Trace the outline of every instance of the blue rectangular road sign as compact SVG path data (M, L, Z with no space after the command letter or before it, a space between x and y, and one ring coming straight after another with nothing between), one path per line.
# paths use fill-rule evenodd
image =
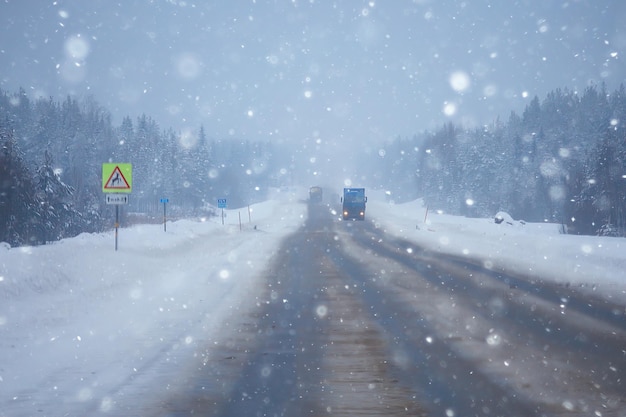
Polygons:
M225 199L218 199L218 208L226 208L227 206L227 200Z
M169 201L169 199L167 198L161 198L160 201L160 203L168 203Z

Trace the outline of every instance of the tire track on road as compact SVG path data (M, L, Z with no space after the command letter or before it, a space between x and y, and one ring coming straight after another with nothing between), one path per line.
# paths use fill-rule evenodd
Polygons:
M232 320L228 333L235 336L217 346L207 346L201 365L190 366L194 371L182 389L163 402L162 411L152 415L180 416L194 414L225 417L256 416L383 416L425 416L414 391L399 380L389 354L387 335L370 313L368 305L341 263L337 264L329 254L338 249L332 222L328 216L313 214L303 229L286 239L265 273L266 279L258 297L259 303L246 314Z
M471 265L467 268L459 260L428 256L412 243L387 237L365 225L358 232L344 235L349 254L367 253L369 275L377 275L376 283L371 283L382 298L391 300L423 318L431 327L431 336L448 339L445 343L450 355L467 360L467 371L472 368L508 391L508 397L523 399L527 404L535 403L528 415L540 415L540 411L552 414L558 411L577 411L582 412L616 410L622 407L626 368L624 350L625 334L612 321L604 322L599 319L615 308L589 316L583 314L587 309L563 311L559 300L549 302L547 295L536 296L536 290L528 292L507 283L514 279L521 279ZM485 356L480 350L489 349L489 363L479 363ZM442 376L448 372L442 369ZM417 338L416 344L423 343Z

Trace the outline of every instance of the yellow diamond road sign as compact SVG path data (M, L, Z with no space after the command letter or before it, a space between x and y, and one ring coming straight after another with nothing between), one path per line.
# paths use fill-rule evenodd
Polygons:
M102 191L105 193L130 193L132 189L132 164L128 163L102 163Z

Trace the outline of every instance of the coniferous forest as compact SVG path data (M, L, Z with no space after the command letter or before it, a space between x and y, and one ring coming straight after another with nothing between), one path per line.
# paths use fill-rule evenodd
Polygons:
M603 88L590 87L582 92L555 89L542 100L535 97L520 115L512 113L506 122L498 120L479 129L465 130L450 124L433 133L426 133L411 140L397 139L385 152L386 165L381 179L387 188L404 197L423 197L428 207L467 217L490 217L499 211L506 211L516 219L534 222L550 222L564 225L563 230L573 234L626 236L626 91L623 85L616 91L609 93Z
M36 245L87 232L96 232L110 229L114 223L114 207L106 204L102 190L102 164L106 162L133 163L133 184L129 204L122 209L123 217L147 215L156 217L162 212L161 197L170 200L168 211L172 217L211 216L217 198L228 197L229 209L264 200L267 186L278 186L284 171L280 169L271 143L259 141L254 143L232 140L222 141L208 138L202 127L192 134L181 135L170 130L162 130L156 121L145 114L132 121L129 117L123 119L120 126L113 126L108 112L92 99L81 102L69 97L59 103L52 99L31 101L23 90L15 94L0 92L0 241L15 245Z
M103 162L131 162L133 166L133 193L124 214L156 216L160 209L160 198L171 200L172 215L181 216L211 216L215 199L229 197L229 207L238 207L264 200L269 188L295 184L305 176L301 172L308 157L298 146L286 142L276 143L267 140L243 141L210 137L202 125L190 135L163 128L147 114L134 119L126 116L119 126L114 126L109 112L89 97L82 102L68 96L65 100L44 99L30 100L25 91L10 93L0 90L0 240L13 246L42 244L86 232L97 232L112 228L112 206L106 206L101 187L101 167ZM568 233L619 236L626 236L626 91L624 86L609 93L603 85L581 91L555 90L542 99L535 97L520 115L512 112L507 121L495 120L491 125L469 129L449 123L434 132L417 133L411 138L399 138L377 146L362 146L369 138L355 138L353 159L358 160L359 172L350 173L369 187L384 189L397 203L421 197L431 209L472 217L490 217L499 211L506 211L516 219L563 224Z

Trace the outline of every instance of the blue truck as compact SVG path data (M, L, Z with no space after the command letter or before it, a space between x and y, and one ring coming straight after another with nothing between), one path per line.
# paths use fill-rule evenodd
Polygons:
M365 210L367 199L364 188L344 188L342 200L343 205L342 214L344 220L352 219L357 220L364 220Z

